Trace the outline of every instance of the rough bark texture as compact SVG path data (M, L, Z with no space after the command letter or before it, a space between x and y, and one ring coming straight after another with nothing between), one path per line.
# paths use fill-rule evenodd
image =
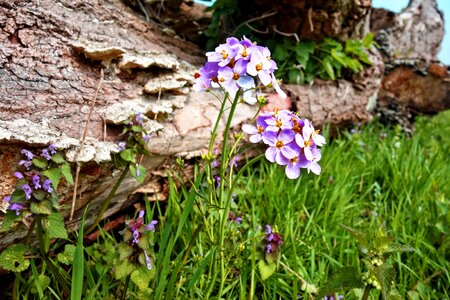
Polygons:
M430 60L436 60L444 34L444 25L443 14L438 10L436 0L411 0L409 5L401 13L397 14L381 9L376 9L372 12L371 23L371 30L377 34L377 40L388 58L410 58Z

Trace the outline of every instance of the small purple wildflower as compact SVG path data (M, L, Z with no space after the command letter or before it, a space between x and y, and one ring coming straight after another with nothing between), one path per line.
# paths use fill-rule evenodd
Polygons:
M338 295L334 294L336 295L328 295L321 299L324 300L339 300L344 299L344 296L342 295L336 294Z
M7 202L9 202L10 201L12 196L10 194L9 196L5 196L2 200L2 201Z
M56 145L54 144L50 144L47 149L48 149L48 151L52 154L56 154Z
M137 125L142 125L143 123L143 118L142 113L138 113L135 118Z
M220 176L216 175L215 177L214 175L214 180L216 181L217 187L220 187L221 181L221 180Z
M121 151L125 150L126 146L126 143L124 142L120 142L118 143L119 149L119 151Z
M136 177L140 177L141 175L141 173L139 169L139 164L137 163L135 164L136 168Z
M152 266L150 258L147 253L145 249L144 251L144 254L146 262L146 265L149 271L150 270L152 269Z
M32 180L33 186L34 184L34 189L36 189L36 190L41 188L42 186L40 184L40 177L37 175L33 175Z
M145 143L148 143L150 139L150 135L146 134L143 134L143 139Z
M21 172L14 172L13 176L14 175L17 179L21 179L25 177L23 175Z
M25 155L26 156L28 160L32 160L34 158L34 154L31 152L25 149L23 149L22 151L21 149L21 154Z
M155 231L155 226L158 222L155 220L151 221L150 224L146 225L145 226L143 218L146 211L142 210L139 213L138 218L130 220L127 224L132 233L133 237L133 239L132 243L135 244L139 243L139 239L145 231Z
M32 190L30 186L28 185L30 184L24 184L22 187L22 189L25 193L26 199L29 199L27 200L31 199Z
M47 160L51 160L51 156L48 151L47 149L42 149L41 152L42 157L43 157Z
M18 164L25 167L28 170L30 170L30 168L32 164L32 162L27 160L20 160Z
M46 179L42 185L42 188L49 193L53 192L54 191L52 187L52 181L49 179L47 179L47 181Z
M265 250L266 254L277 253L280 251L282 243L282 236L278 233L278 229L275 225L273 228L269 225L266 225L265 234L265 239L266 245Z
M24 207L25 206L19 203L11 203L9 207L8 206L8 210L12 210L16 211L16 215L17 217L20 213L20 212Z
M236 222L237 224L241 224L242 220L243 220L242 217L241 217L237 215L232 211L230 211L229 214L229 219L232 221Z

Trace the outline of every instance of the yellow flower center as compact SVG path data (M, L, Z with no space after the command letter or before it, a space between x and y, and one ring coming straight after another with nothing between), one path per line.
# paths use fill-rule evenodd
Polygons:
M278 127L281 127L283 124L281 120L277 119L276 121L276 125L274 126Z
M244 46L244 48L241 54L242 57L247 57L248 55L247 51L247 47Z
M236 80L237 80L241 77L240 76L238 73L234 73L233 75L233 79Z
M257 126L257 130L259 134L262 134L264 132L264 128L262 126L258 125Z
M308 147L312 145L312 142L308 139L309 140L305 140L304 143L305 147Z
M224 50L222 50L221 53L222 59L224 59L224 60L228 58L228 53Z
M290 159L290 162L293 163L293 164L298 162L298 157L294 157Z
M224 82L225 80L223 77L219 79L220 82Z
M284 145L284 143L280 140L279 139L276 143L276 147L279 149L281 149Z
M261 71L263 69L263 65L262 64L258 64L257 63L256 68L257 71Z

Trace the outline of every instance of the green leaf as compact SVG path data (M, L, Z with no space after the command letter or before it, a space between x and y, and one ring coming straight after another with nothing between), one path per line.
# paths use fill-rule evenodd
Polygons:
M143 130L142 126L138 125L133 125L131 128L133 132L142 132Z
M260 259L258 263L258 267L260 272L261 278L264 281L268 279L276 270L276 264L275 262L268 264L264 259Z
M304 82L304 75L303 71L302 71L298 69L293 69L288 72L289 81L290 83L295 84L300 84Z
M26 199L25 196L25 192L21 189L17 189L12 193L10 202L13 203L24 203Z
M50 239L56 238L67 239L67 232L65 226L64 220L61 215L57 212L53 212L52 214L42 219L43 223L43 227L48 233Z
M331 56L343 66L345 67L346 65L346 60L345 62L346 55L340 51L339 51L336 49L332 49L331 52Z
M369 33L363 38L362 43L365 48L370 48L374 43L374 34L375 33L371 32Z
M285 45L281 44L277 44L273 53L273 58L277 61L284 61L289 57L289 53L286 48Z
M52 168L43 172L43 176L44 175L49 179L52 181L52 185L55 191L56 191L60 181L62 174L61 175L61 170L58 168Z
M30 211L35 214L48 215L52 214L53 208L52 203L48 200L44 200L46 201L32 202L31 201L30 207Z
M21 272L29 268L30 262L29 260L24 258L26 250L26 246L23 244L14 244L9 247L0 254L0 266L1 268L15 272Z
M79 228L77 240L77 244L75 248L73 259L74 261L74 265L72 271L71 300L81 300L83 293L83 282L85 261L84 252L83 238L84 234L84 226L86 215L87 209L85 209L81 223Z
M44 200L44 199L47 195L47 193L45 191L41 190L33 190L33 192L32 193L35 198L40 201Z
M139 164L137 169L136 168L134 165L130 164L129 167L131 175L139 182L142 184L144 182L146 175L147 172L145 168L140 165ZM137 176L137 170L139 171L139 176Z
M63 154L58 153L51 155L51 160L56 163L59 164L65 163L66 161L62 155Z
M76 246L72 244L67 244L66 246L65 244L64 252L60 253L58 253L57 257L58 261L66 265L71 265L73 262Z
M119 264L114 265L115 269L115 277L116 279L120 279L124 278L133 272L134 268L133 265L126 260L122 261L119 261Z
M325 57L322 61L322 66L323 64L324 69L331 80L334 80L335 78L334 70L333 69L330 58L329 57Z
M347 56L346 61L346 63L349 69L350 68L353 72L357 73L364 69L363 68L363 67L359 61L355 59L349 58Z
M147 267L142 266L131 273L131 281L137 286L139 290L144 290L149 286L150 280L153 278L152 273L154 273L154 271L150 270L149 271Z
M135 157L134 159L135 153L136 153L134 149L126 149L120 152L120 154L121 158L126 161L135 163Z
M364 283L361 278L360 274L357 269L358 268L352 267L345 267L332 274L325 284L320 290L319 294L317 298L320 299L329 294L335 293L339 291L343 291L352 289L356 288L360 288L364 287Z
M120 243L117 247L117 248L119 255L119 260L126 260L131 256L133 252L133 248L129 245L125 243Z
M34 158L32 161L35 166L39 168L44 170L45 169L47 168L48 164L47 160L44 158Z
M367 237L368 236L359 231L350 227L346 226L341 224L341 226L349 232L357 241L360 245L366 249L370 248L369 247Z
M313 54L315 50L316 46L316 44L312 41L301 41L301 42L297 44L295 48L297 55L302 55L307 54L309 57L309 54Z
M65 178L66 180L69 184L73 184L74 182L72 175L71 168L69 164L67 163L64 164L60 166L62 167L60 169L62 174Z
M20 220L21 220L20 213L19 216L17 216L15 211L7 211L3 218L1 230L3 232L10 230L13 224Z
M390 265L386 263L374 268L373 273L374 275L377 279L381 286L381 290L383 297L383 299L388 300L393 282L395 278L395 272L394 268Z

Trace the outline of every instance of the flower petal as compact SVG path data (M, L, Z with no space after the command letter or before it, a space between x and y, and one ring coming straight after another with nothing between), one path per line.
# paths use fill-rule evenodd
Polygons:
M275 162L276 160L276 156L279 151L278 151L276 147L270 147L266 150L265 155L266 159L270 161L271 162Z

